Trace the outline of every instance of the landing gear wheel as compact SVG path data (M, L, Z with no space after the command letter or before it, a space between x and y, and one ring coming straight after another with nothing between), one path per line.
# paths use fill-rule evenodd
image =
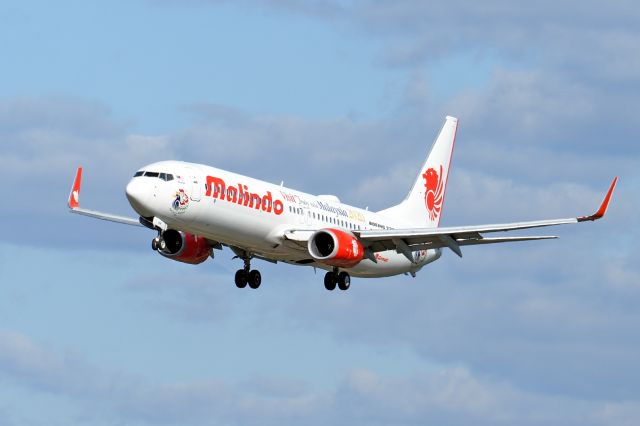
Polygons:
M248 282L247 279L248 279L246 271L244 269L240 269L236 271L235 276L235 283L238 288L245 288Z
M154 238L153 240L152 238L151 246L154 251L157 251L159 249L158 238Z
M336 274L333 272L328 272L325 274L324 281L324 285L327 290L331 291L335 289L336 287Z
M158 243L158 246L160 250L165 251L167 247L167 244L165 240L164 239L160 239Z
M350 275L346 272L340 272L337 277L338 286L340 290L348 290L350 286Z
M260 286L261 282L261 273L257 270L253 270L249 272L248 277L248 283L249 287L253 289L257 289Z

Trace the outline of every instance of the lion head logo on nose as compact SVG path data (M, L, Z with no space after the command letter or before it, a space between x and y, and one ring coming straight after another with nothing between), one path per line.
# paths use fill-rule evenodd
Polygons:
M441 164L439 173L433 168L429 168L421 175L425 180L425 204L430 220L434 220L440 215L443 200L444 188L442 177L443 168Z

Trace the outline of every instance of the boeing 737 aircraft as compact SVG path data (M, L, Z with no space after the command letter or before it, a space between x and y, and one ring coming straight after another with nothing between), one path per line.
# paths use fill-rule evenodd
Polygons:
M175 161L165 161L146 165L136 172L126 188L126 197L140 218L131 218L84 209L79 206L82 168L78 167L68 202L71 212L109 221L150 228L158 233L151 243L153 250L170 259L196 265L213 256L213 250L228 246L245 265L235 273L235 286L257 288L261 285L261 272L251 269L251 259L310 266L327 270L323 284L329 290L350 288L350 276L370 278L406 274L414 275L426 265L440 258L445 248L461 257L464 246L558 238L553 236L486 237L492 233L596 220L604 216L617 181L615 177L597 212L591 215L572 218L474 226L439 227L458 123L455 117L446 117L445 122L405 199L398 205L376 212L345 205L334 195L313 195L204 165Z

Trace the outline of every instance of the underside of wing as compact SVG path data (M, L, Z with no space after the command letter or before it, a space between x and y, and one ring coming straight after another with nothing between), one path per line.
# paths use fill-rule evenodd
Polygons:
M98 219L124 224L135 226L143 226L139 220L133 218L127 217L106 213L76 207L69 210L74 213Z
M487 238L478 233L471 233L471 232L455 234L450 234L438 232L433 234L425 233L408 237L402 235L402 230L398 230L397 234L384 237L378 236L371 238L363 231L360 236L364 246L375 252L390 250L395 250L406 255L414 251L439 248L451 248L458 256L462 256L460 247L464 246L514 242L543 240L559 238L556 236L531 236L501 237Z

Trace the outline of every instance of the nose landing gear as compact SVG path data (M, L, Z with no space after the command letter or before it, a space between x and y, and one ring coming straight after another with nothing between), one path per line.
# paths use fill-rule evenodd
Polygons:
M158 251L159 250L164 251L167 247L166 241L163 239L161 234L160 233L157 237L152 240L151 245L151 246L154 251Z

